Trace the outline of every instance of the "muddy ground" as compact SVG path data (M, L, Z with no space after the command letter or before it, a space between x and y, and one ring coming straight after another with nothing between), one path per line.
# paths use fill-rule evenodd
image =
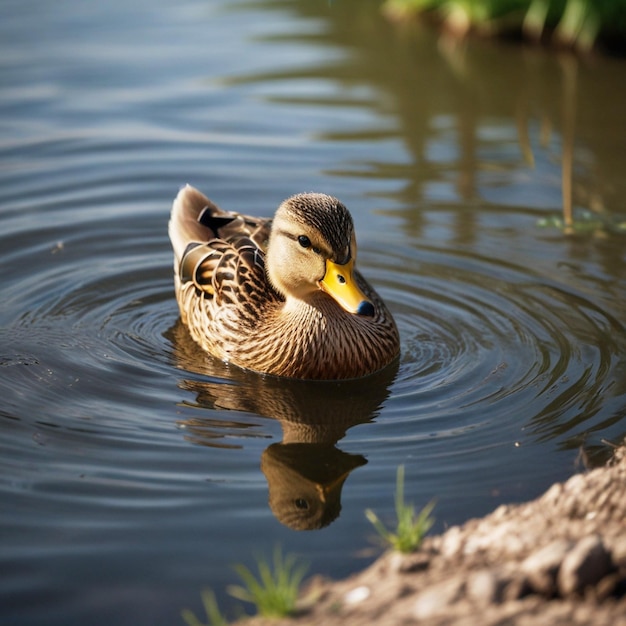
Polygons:
M626 448L621 447L608 466L577 474L564 483L556 483L539 499L520 505L502 506L483 519L473 519L438 536L427 537L419 550L411 555L385 554L363 572L341 581L313 579L304 587L299 614L289 619L271 620L256 618L245 623L249 626L301 626L308 625L339 626L424 624L432 625L563 625L626 626Z

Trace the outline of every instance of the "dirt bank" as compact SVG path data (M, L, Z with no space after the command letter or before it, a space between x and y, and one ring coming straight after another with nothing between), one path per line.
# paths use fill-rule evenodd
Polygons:
M343 581L312 580L303 593L302 611L295 617L287 620L272 621L256 618L246 624L295 626L302 625L351 626L376 624L481 625L592 624L596 626L626 626L626 448L621 447L607 466L574 476L564 483L555 484L540 498L527 504L500 507L484 518L471 520L440 535L426 538L419 552L406 556L395 553L385 554L366 570ZM305 595L316 594L315 602L305 601Z

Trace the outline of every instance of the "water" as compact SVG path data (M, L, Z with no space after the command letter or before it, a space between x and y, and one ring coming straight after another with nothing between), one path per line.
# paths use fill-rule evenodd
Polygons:
M380 18L375 3L196 2L5 2L0 10L0 285L0 485L1 495L0 612L6 624L176 624L184 607L200 612L200 589L211 586L228 612L235 610L224 588L237 579L230 566L270 554L277 543L311 563L310 572L343 577L375 557L365 507L390 517L396 467L406 464L408 498L420 507L436 496L436 531L489 511L501 503L534 498L553 482L580 470L581 445L589 462L598 464L626 430L624 174L624 63L600 58L586 64L531 49L477 42L455 46L425 30L394 27ZM402 357L398 367L367 381L333 384L277 381L206 361L177 321L167 224L170 201L186 181L197 186L225 208L269 216L284 196L315 189L337 195L351 208L357 227L360 267L389 303L402 333ZM574 237L563 234L562 173L572 182ZM320 486L326 487L326 506L319 504ZM321 527L306 533L291 527Z

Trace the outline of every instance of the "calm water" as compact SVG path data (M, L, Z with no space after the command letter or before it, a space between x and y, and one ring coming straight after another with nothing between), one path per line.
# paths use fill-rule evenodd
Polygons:
M178 624L184 606L199 612L201 588L211 586L228 612L234 609L224 588L237 580L230 566L270 554L276 543L306 559L312 572L343 577L375 557L365 507L390 517L396 467L406 464L407 496L419 507L436 496L437 530L488 512L501 503L529 499L576 471L581 445L593 464L606 457L603 439L616 441L626 433L626 240L624 236L626 65L601 58L582 64L535 50L478 42L456 47L426 31L391 27L369 2L230 1L35 2L0 5L0 519L0 616L4 624ZM268 216L286 195L315 189L339 196L354 213L360 247L360 267L389 302L402 332L402 356L399 367L367 381L325 385L267 379L207 361L177 322L167 225L171 199L186 181L197 186L224 207ZM576 237L562 233L562 174L572 185Z

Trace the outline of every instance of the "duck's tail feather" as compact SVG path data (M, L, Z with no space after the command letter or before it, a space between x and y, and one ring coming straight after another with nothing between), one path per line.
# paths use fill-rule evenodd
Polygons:
M190 242L205 242L216 236L211 229L198 220L201 214L207 208L209 212L219 214L224 212L199 191L190 185L185 185L178 193L173 203L168 231L173 248L176 261L179 262Z

